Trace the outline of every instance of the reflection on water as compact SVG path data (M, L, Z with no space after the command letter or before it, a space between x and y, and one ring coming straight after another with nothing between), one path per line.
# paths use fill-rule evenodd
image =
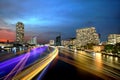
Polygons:
M77 67L78 69L82 69L87 71L100 77L107 80L109 79L104 75L107 75L111 77L109 78L113 77L117 79L118 77L120 80L119 76L120 72L119 74L120 68L119 69L120 62L120 58L106 55L101 54L103 53L88 52L83 51L79 51L76 53L77 52L66 51L68 50L64 50L62 51L61 49L61 54L64 54L64 56L59 56L59 59L68 63L72 65ZM71 59L72 57L74 59ZM71 58L69 58L70 56ZM102 73L104 74L101 74Z
M112 56L106 55L102 55L102 59L103 59L108 62L111 63L120 63L120 58Z
M82 55L86 55L84 56L88 55L86 56L90 55L89 56L94 58L95 60L95 64L100 67L101 65L102 67L102 63L106 62L113 63L111 64L115 63L119 63L120 65L120 58L118 57L111 56L107 55L103 55L102 53L95 53L91 52L93 53L88 53L83 51L79 51L79 53Z
M95 53L95 61L94 59L96 67L98 70L102 70L102 66L103 68L102 63L102 58L101 53Z

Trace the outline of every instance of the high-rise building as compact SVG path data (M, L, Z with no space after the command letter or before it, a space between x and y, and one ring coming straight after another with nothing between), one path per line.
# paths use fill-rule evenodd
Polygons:
M99 35L96 31L95 27L89 27L91 28L87 28L77 29L76 32L76 47L79 47L84 46L90 43L97 44L101 43L100 42L99 37Z
M56 37L56 46L61 46L61 35L60 35Z
M16 25L16 42L20 44L23 44L24 42L24 24L22 22L18 22Z
M120 34L109 34L108 39L108 44L113 44L120 43Z
M33 43L31 44L36 44L37 46L37 37L35 36L33 37L31 42Z
M38 37L34 36L27 42L30 44L38 45L37 44L37 38Z

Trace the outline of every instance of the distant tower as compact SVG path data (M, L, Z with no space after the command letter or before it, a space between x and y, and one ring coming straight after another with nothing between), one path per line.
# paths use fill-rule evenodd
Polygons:
M22 22L18 22L16 25L16 42L20 44L23 44L24 42L24 24Z
M60 35L56 37L56 46L61 46L61 35Z
M37 37L35 35L33 38L32 36L32 40L31 43L36 45L37 43Z
M37 36L33 36L28 42L30 44L37 45Z

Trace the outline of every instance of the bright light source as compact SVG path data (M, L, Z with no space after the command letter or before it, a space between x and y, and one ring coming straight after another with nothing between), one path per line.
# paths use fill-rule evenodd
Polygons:
M4 48L4 46L1 46L1 48Z

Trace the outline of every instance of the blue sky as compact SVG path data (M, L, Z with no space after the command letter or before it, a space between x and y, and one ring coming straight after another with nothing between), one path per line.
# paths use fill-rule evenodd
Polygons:
M15 33L15 24L19 21L24 23L25 27L25 36L26 40L31 39L29 38L35 35L39 37L38 38L39 42L48 42L49 39L55 39L56 36L60 33L62 34L62 38L65 39L66 39L77 36L76 35L76 29L81 28L94 26L97 30L97 32L101 34L101 40L103 41L107 40L107 38L108 34L113 33L120 33L120 0L0 0L0 31L4 31L5 30L9 32L9 31ZM14 40L15 38L15 34L13 35L11 35Z

